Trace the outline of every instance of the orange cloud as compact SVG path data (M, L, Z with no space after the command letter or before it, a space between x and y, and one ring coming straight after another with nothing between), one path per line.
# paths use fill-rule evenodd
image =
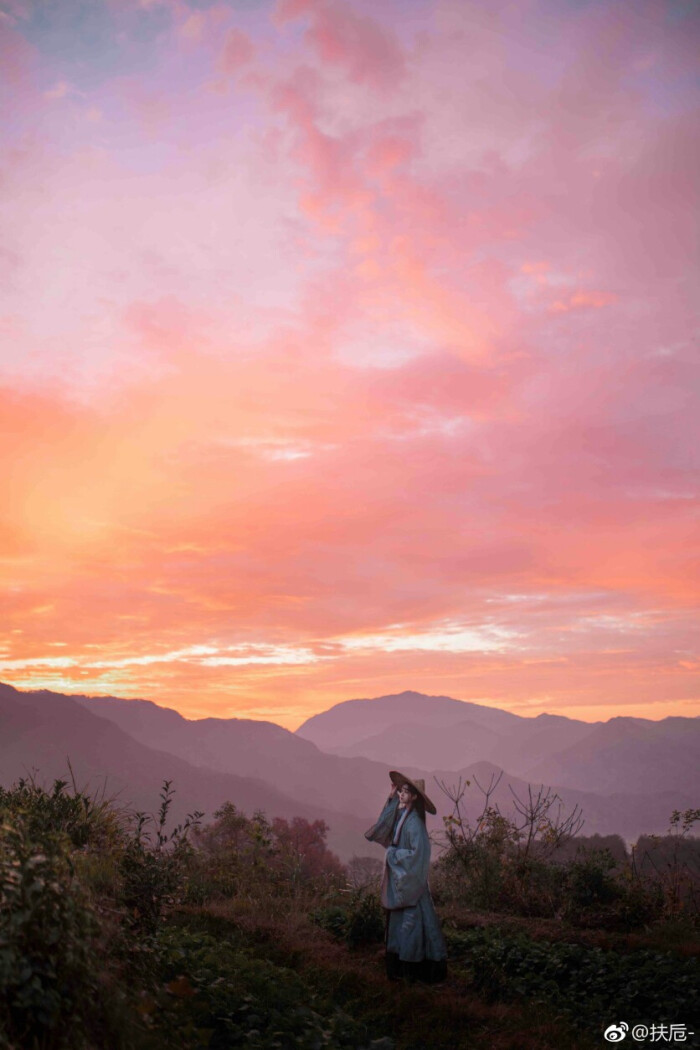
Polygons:
M572 294L565 299L559 299L549 305L549 313L567 313L573 310L598 309L615 303L619 298L614 294L600 291L579 291Z
M18 684L149 696L193 714L247 714L291 724L337 700L412 687L536 713L544 708L595 718L617 713L689 713L697 701L695 646L696 407L693 403L694 248L687 218L695 195L694 128L684 77L695 59L680 23L660 25L632 11L533 6L526 26L513 8L428 3L410 21L398 4L351 7L314 0L284 0L275 12L219 6L194 14L177 5L154 22L136 5L109 5L99 61L78 36L65 54L50 18L42 31L19 16L4 29L18 104L3 135L7 230L0 266L4 281L0 464L7 494L2 513L0 676ZM44 95L61 84L76 85L69 120ZM235 93L216 89L222 70L238 77ZM652 80L641 60L656 55Z

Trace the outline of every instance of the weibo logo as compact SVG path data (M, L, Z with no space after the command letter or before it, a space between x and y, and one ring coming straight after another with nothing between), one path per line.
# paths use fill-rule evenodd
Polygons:
M625 1039L627 1031L629 1030L629 1025L624 1022L620 1022L622 1023L610 1025L604 1032L604 1038L609 1042L620 1042Z

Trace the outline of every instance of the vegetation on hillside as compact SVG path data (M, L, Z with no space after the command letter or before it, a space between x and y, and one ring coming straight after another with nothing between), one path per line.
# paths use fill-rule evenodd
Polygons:
M698 841L690 836L699 811L672 814L669 837L642 840L630 856L621 842L569 845L551 806L528 811L536 824L507 820L488 805L475 825L465 824L457 811L446 821L444 847L431 879L450 951L450 977L441 988L389 984L382 976L383 916L378 899L376 858L356 858L346 867L327 849L324 822L270 820L262 813L246 816L229 801L205 825L203 813L192 813L181 825L168 826L174 787L165 782L156 815L134 814L61 780L47 789L29 780L0 791L0 1050L150 1050L240 1047L377 1050L516 1050L600 1046L602 1028L624 1015L632 1022L696 1024L700 1008L698 973Z

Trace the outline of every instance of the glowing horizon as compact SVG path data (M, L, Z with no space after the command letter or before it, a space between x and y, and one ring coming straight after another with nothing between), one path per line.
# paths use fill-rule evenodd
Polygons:
M110 0L93 5L12 0L0 4L0 77L14 100L2 127L4 247L0 250L0 459L6 495L0 526L0 679L19 688L143 697L193 716L264 717L290 728L340 700L416 690L499 706L520 714L559 713L587 720L700 714L697 608L697 218L697 12L680 0L506 2L317 0Z

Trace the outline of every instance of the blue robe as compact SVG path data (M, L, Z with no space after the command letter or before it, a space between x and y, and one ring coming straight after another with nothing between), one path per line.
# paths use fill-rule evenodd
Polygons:
M441 962L446 959L446 948L428 886L428 875L430 863L430 842L424 821L415 810L399 810L398 796L388 799L377 821L365 834L366 838L387 847L380 902L388 912L387 943L387 955L396 955L401 963L418 963L426 960Z

